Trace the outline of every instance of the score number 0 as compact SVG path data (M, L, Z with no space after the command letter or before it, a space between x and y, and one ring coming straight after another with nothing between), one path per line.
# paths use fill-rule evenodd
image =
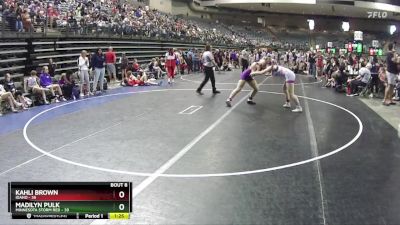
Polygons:
M119 194L119 196L122 200L125 196L125 195L124 191L120 191ZM119 210L123 211L125 207L124 204L119 204Z

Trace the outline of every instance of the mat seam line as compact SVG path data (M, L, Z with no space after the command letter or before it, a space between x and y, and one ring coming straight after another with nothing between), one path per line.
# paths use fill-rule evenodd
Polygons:
M315 157L319 155L319 153L317 143L314 126L312 120L307 98L304 98L304 105L307 123L307 127L309 132L310 144L312 157ZM321 209L322 213L323 225L327 225L326 218L326 203L324 195L324 189L322 171L321 165L319 160L315 160L314 167L316 167L320 193L321 203ZM303 93L303 96L307 97L306 96L305 89L303 84L301 80L300 82Z

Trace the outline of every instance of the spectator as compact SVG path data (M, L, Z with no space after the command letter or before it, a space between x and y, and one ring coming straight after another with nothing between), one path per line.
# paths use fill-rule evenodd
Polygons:
M27 109L29 106L25 100L23 96L21 91L17 90L9 72L5 76L4 89L5 87L6 92L10 92L13 96L15 100L16 98L21 104L22 102L22 107L23 109Z
M124 83L128 86L140 86L151 85L155 85L159 86L163 83L162 82L161 80L158 84L155 80L156 79L149 79L144 71L140 71L137 76L132 75L132 71L127 71L128 78L126 79L125 79Z
M48 68L50 76L53 77L55 76L56 64L57 63L54 63L52 58L49 58Z
M137 59L135 58L134 57L133 62L131 67L131 71L135 73L135 72L139 72L140 68L140 64L139 66Z
M379 77L379 65L377 65L377 60L373 60L371 61L372 67L370 71L371 71L371 87L370 85L371 96L369 97L373 97L374 95L374 93L378 93L380 84Z
M93 86L93 92L96 92L98 83L100 83L100 87L99 88L101 92L104 92L103 88L105 71L104 65L105 61L105 58L103 54L102 55L102 51L100 48L96 51L98 52L92 56L92 60L91 64L95 71L94 81Z
M30 15L28 11L28 10L25 9L23 12L23 14L21 16L24 30L28 32L32 32L34 28L33 27L33 26Z
M40 85L44 88L49 89L56 102L59 102L59 100L63 101L67 101L66 100L63 95L62 90L59 84L53 84L52 79L49 73L49 70L47 66L45 66L44 65L43 70L40 76ZM59 92L58 93L58 95L55 94L55 91Z
M363 66L362 67L359 71L359 75L356 78L349 80L350 85L351 89L351 94L347 96L354 96L358 95L358 88L359 86L364 87L367 85L370 80L371 76L371 74L370 70L372 67L373 66L369 63L368 63L365 68L365 62L363 62Z
M394 98L393 99L393 100L398 101L400 101L400 75L397 76L397 81L395 89L396 89L396 94Z
M20 5L19 5L16 10L15 12L16 18L16 23L15 28L17 32L22 32L23 30L22 15L22 10Z
M191 72L193 72L193 62L194 54L190 48L186 55L186 60L187 64L188 74Z
M162 76L162 70L160 66L160 62L159 58L155 58L154 60L153 58L153 69L152 73L155 74L155 78L158 79Z
M152 74L152 77L156 77L160 74L158 73L161 72L159 66L158 68L157 60L156 58L152 58L151 62L148 65L147 70L149 74Z
M49 89L40 87L39 84L39 79L37 76L37 72L34 70L31 71L31 75L27 80L27 85L28 89L27 91L33 94L38 94L42 97L44 104L49 104L46 97L46 91L49 91Z
M238 62L238 57L236 51L237 50L233 51L232 51L230 55L230 59L235 69L236 69L239 63Z
M200 65L199 55L197 50L197 48L193 54L193 70L194 72L198 72L200 68L199 63Z
M48 28L50 24L50 28L53 29L54 20L58 17L58 13L56 9L54 7L52 3L48 3L47 14L48 18L49 18L47 22L48 22L48 26L47 24Z
M249 54L246 49L243 49L240 57L241 58L240 62L241 61L242 68L242 72L248 68L249 64Z
M343 87L347 80L347 74L345 72L345 65L344 63L340 65L337 71L335 71L332 75L333 80L334 78L334 84L336 91L341 92L345 91L344 90Z
M392 101L393 94L394 88L396 84L395 80L399 72L397 66L399 60L395 50L395 45L391 42L388 46L388 52L386 55L386 66L387 64L386 73L387 85L385 89L385 94L383 102L383 105L388 106L393 105L397 104L396 103Z
M0 99L3 101L9 102L8 103L10 107L12 112L16 113L19 111L15 108L18 107L23 107L23 104L16 101L13 96L11 92L7 92L2 84L0 84ZM0 116L2 116L1 110L0 112Z
M179 58L179 64L180 74L182 75L184 74L184 70L185 70L187 66L186 62L183 57L182 54ZM174 79L172 79L172 84L174 81Z
M174 79L176 63L177 59L178 59L176 54L174 52L172 48L170 48L168 52L167 52L165 56L166 60L166 65L168 80L169 85Z
M224 71L231 71L231 67L230 69L228 61L225 57L223 60L223 62L221 70Z
M316 64L315 55L314 53L310 53L308 60L309 66L309 74L315 78L316 79L317 79L316 72Z
M127 74L126 74L129 63L129 62L128 58L127 58L125 53L122 53L122 57L120 58L121 70L121 77L122 75L121 83L128 77Z
M218 49L216 49L216 61L219 69L220 68L221 68L223 61L223 53Z
M80 81L80 97L83 97L88 95L92 95L94 94L90 91L89 72L89 60L87 56L87 51L83 50L81 53L80 57L78 59L78 70ZM83 90L84 85L86 85L86 95L83 93L85 93Z
M72 90L75 85L71 80L72 71L68 71L67 73L62 73L59 81L59 85L62 89L63 92L67 99L71 99L73 98L72 94Z
M107 68L107 72L111 83L120 82L117 80L116 71L116 66L115 68L116 60L116 56L115 52L114 52L112 47L109 47L107 52L105 54L105 59Z

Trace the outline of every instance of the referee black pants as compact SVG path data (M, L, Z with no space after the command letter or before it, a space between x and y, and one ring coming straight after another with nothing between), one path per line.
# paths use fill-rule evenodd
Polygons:
M205 73L205 77L203 81L200 85L197 90L198 91L200 92L208 81L210 78L211 82L213 91L214 93L216 90L215 83L215 79L214 72L212 67L209 67L205 66L204 69Z

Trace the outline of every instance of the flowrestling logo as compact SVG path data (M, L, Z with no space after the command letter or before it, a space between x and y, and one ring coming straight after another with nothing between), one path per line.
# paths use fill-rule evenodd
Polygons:
M377 18L379 19L383 19L387 18L388 14L386 11L380 12L382 11L367 11L368 17L369 18L373 18L373 19Z

